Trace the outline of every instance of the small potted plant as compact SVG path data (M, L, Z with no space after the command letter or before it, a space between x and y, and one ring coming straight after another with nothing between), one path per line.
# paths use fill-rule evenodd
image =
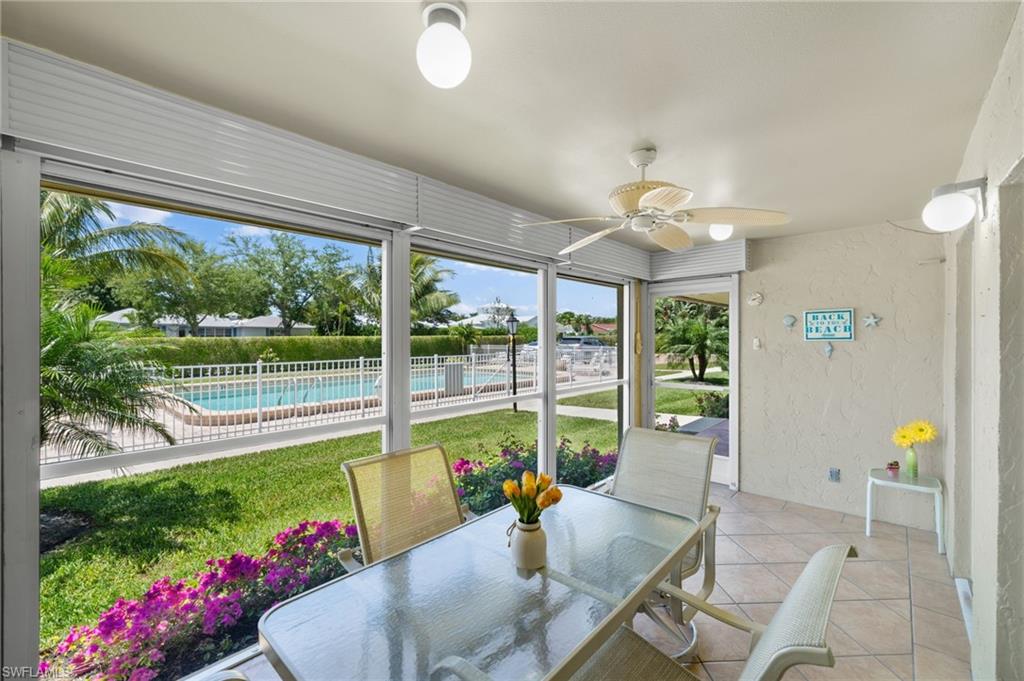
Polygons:
M899 476L900 468L900 464L898 460L891 460L886 466L886 470L890 478L897 479Z
M543 510L558 503L562 497L562 491L552 484L551 476L541 473L539 477L527 469L522 476L522 487L514 480L504 480L503 491L517 513L517 518L508 529L509 543L517 567L521 569L538 569L546 565L546 536L541 526L540 517Z

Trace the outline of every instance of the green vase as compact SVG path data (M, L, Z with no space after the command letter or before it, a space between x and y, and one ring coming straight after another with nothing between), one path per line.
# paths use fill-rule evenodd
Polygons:
M913 447L907 447L905 454L905 474L911 478L917 478L918 474L918 466L916 452Z

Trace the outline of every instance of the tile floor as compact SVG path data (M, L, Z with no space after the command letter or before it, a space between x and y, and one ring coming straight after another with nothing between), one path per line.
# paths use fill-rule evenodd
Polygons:
M837 661L834 669L804 666L791 669L785 678L797 681L884 681L970 681L969 646L954 585L943 556L936 554L935 534L876 521L871 539L864 536L864 518L745 493L736 493L715 484L711 501L722 508L716 545L717 560L716 589L710 601L766 624L813 552L826 545L845 542L856 546L860 556L847 562L833 608L828 639ZM688 668L701 678L713 681L732 681L738 677L749 648L749 635L698 614L699 639L697 657ZM277 681L278 677L261 656L241 667L255 681ZM638 617L634 626L657 645L668 646L658 628ZM697 590L702 575L695 575L689 583L693 592Z

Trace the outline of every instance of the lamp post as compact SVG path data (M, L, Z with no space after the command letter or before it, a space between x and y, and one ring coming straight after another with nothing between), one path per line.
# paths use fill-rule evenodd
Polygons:
M506 320L507 331L510 337L511 349L512 385L512 393L514 397L517 393L517 359L516 338L519 322L515 315L514 310L511 310ZM513 412L518 412L517 403L513 401Z

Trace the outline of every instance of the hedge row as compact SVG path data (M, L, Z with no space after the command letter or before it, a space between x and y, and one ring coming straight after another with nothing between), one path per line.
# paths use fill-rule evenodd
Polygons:
M277 361L311 361L381 356L381 338L377 336L276 336L272 337L235 338L186 337L182 338L142 338L132 341L148 347L147 358L170 365L225 364L256 362L260 357L274 356ZM461 353L460 339L450 336L412 336L411 348L413 356L448 355Z

